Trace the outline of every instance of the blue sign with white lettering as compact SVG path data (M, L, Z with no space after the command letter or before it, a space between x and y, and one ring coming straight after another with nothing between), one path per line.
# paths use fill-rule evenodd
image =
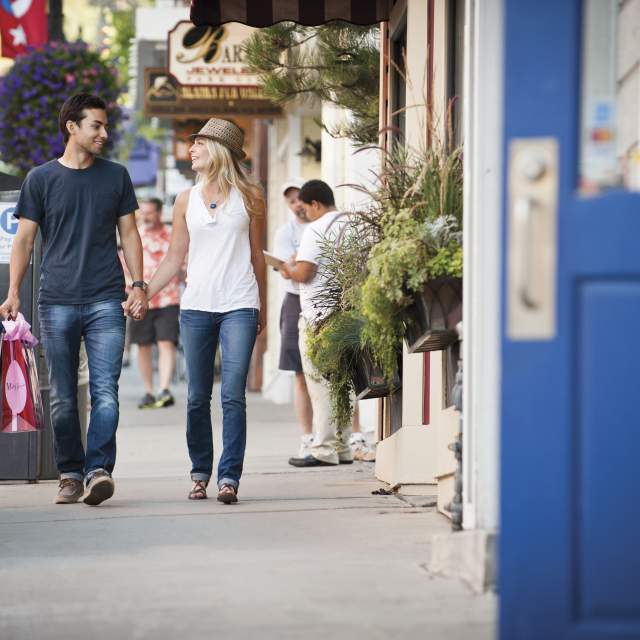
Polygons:
M12 216L16 208L15 206L11 206L4 209L0 212L0 228L6 233L11 235L15 235L17 231L18 225L18 221Z
M17 232L18 226L18 220L13 215L16 209L16 202L0 202L0 263L8 264L10 261L10 257L12 244Z

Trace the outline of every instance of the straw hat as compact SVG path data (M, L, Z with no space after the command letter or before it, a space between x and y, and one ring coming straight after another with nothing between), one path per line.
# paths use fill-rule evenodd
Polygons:
M244 159L246 155L242 148L244 141L244 135L241 129L231 122L223 119L211 118L207 122L198 133L192 134L188 137L191 139L198 137L205 137L216 141L227 147L238 160Z

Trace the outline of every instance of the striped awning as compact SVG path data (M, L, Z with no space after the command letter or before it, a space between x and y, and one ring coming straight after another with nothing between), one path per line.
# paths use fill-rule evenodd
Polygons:
M388 20L393 0L191 0L190 19L197 26L215 26L228 22L239 22L255 27L265 27L281 21L293 21L307 26L318 25L334 20L341 20L360 25L367 25Z

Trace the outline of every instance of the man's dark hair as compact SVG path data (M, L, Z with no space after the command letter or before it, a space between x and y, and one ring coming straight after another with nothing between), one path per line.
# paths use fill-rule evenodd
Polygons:
M156 197L152 197L154 198L150 198L143 200L146 202L154 205L156 211L161 212L163 208L163 201Z
M59 127L66 145L70 136L66 126L67 121L72 121L78 124L86 117L85 109L99 109L106 110L106 104L100 97L87 93L79 93L68 98L64 103L59 114Z
M306 204L310 204L314 201L317 201L326 207L335 206L335 201L332 189L323 180L315 180L306 181L303 185L297 198Z

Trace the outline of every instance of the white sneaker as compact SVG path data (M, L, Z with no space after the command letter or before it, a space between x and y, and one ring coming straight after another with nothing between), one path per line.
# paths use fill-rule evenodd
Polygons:
M349 441L349 445L353 454L354 460L367 461L375 461L375 449L368 444L363 434L357 432L351 434Z
M311 454L310 448L313 444L314 439L312 434L304 434L301 438L301 442L298 454L298 458L303 458Z

